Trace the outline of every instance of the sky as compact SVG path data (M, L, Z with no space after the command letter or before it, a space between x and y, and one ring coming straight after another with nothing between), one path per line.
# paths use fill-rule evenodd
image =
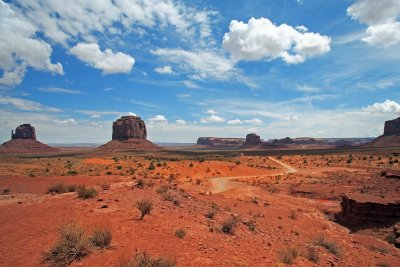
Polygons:
M31 123L36 129L38 140L47 143L105 143L111 139L112 122L122 115L138 115L146 122L148 139L154 142L183 142L194 143L199 136L242 137L251 132L257 133L264 139L291 137L373 137L382 134L384 121L400 117L400 0L235 0L225 1L201 0L189 1L167 0L97 0L90 1L26 0L0 1L0 143L9 140L11 130L24 123Z

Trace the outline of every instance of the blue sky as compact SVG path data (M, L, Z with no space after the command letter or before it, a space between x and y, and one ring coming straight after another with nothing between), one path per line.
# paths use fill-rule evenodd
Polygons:
M51 143L76 143L85 142L100 143L111 140L111 122L121 115L136 114L145 120L150 140L157 142L195 142L198 136L243 137L250 132L257 132L263 139L310 136L317 137L363 137L380 135L383 129L383 122L400 116L400 0L284 0L222 1L126 0L70 1L30 0L0 1L0 141L8 141L11 130L23 122L35 125L39 141Z

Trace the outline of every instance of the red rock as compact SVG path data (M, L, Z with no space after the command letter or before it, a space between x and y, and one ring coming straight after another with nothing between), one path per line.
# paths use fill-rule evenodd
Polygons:
M385 123L384 130L384 134L382 134L386 136L391 135L399 135L400 133L400 116L399 118L392 120L386 121Z
M29 124L21 124L23 125L19 125L16 129L14 134L13 130L11 134L11 138L12 140L19 139L29 139L36 140L36 137L35 128Z
M216 146L227 145L240 145L244 143L246 141L242 138L227 138L207 137L199 137L197 140L197 144L200 145Z
M246 136L246 144L257 144L261 143L260 135L259 137L258 135L254 133L251 133Z
M133 138L134 139L146 139L147 135L146 127L144 122L140 117L132 116L122 116L121 118L114 122L113 123L113 129L112 140L125 140Z

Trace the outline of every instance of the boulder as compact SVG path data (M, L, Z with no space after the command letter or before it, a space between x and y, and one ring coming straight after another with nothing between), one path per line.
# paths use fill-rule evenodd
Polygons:
M249 133L251 134L247 134L246 139L246 144L253 144L255 145L261 143L260 135L259 137L258 135L254 133Z
M383 135L385 136L396 135L400 135L400 116L399 118L392 120L386 121L384 127L384 131Z
M27 139L36 140L36 136L35 129L31 124L21 124L23 125L19 125L16 129L14 134L14 131L13 130L11 134L11 138L12 140L19 139Z
M143 139L145 140L147 136L146 127L144 122L140 117L134 116L123 116L117 120L113 123L113 127L112 140L117 140L138 139Z

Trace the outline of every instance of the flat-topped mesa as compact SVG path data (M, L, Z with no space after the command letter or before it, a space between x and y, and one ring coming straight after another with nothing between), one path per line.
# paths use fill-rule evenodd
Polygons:
M384 132L383 136L396 135L400 135L400 117L398 118L393 120L385 121Z
M114 122L113 123L113 127L112 140L117 140L138 139L146 139L147 135L146 127L144 122L140 117L134 116L120 116L122 117L118 119Z
M228 138L208 137L199 137L197 140L197 144L200 145L217 146L221 146L240 145L244 143L245 142L243 138Z
M11 139L13 140L18 139L27 139L36 140L36 136L35 129L31 124L24 124L20 125L16 128L15 133L12 129L11 135Z
M258 135L254 133L251 133L246 135L246 144L257 144L261 143L260 135L259 137Z

